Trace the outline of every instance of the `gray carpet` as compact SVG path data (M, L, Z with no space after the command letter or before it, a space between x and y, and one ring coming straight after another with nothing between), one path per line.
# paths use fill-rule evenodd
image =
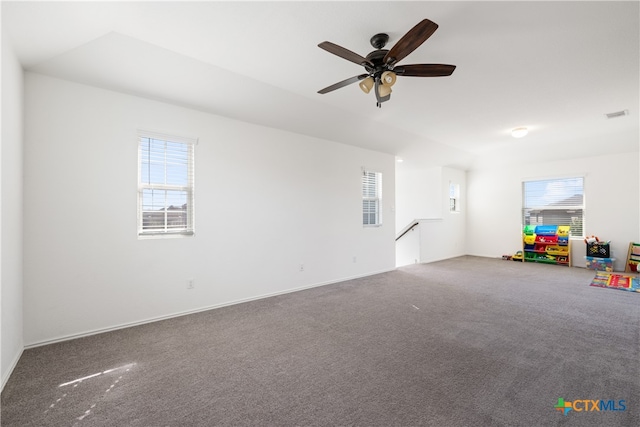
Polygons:
M472 257L463 257L434 263L404 267L396 271L47 346L26 350L2 394L2 426L511 426L640 426L640 294L590 287L593 270ZM625 411L571 411L565 416L553 408L560 396L566 400L625 400Z

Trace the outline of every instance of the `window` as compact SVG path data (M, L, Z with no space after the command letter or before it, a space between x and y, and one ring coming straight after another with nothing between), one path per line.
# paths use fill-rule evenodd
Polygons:
M362 183L363 209L363 226L378 226L382 224L381 217L381 183L382 177L381 173L363 170Z
M584 179L580 177L523 182L523 225L571 225L571 237L584 237Z
M138 235L192 235L194 231L194 147L196 140L145 133L139 133L139 172L138 195Z
M455 183L449 182L449 202L450 200L449 208L450 212L460 212L460 185Z

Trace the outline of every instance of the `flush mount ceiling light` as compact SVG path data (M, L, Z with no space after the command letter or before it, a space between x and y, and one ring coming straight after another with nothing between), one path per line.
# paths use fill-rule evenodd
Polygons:
M357 82L363 92L368 93L375 87L376 104L379 108L382 103L390 99L391 89L395 82L397 76L430 77L448 76L452 74L456 67L455 65L437 64L420 64L396 65L403 59L417 48L431 36L439 26L428 19L424 19L410 30L389 50L383 49L389 40L389 36L384 33L375 34L370 40L371 45L376 49L364 57L336 44L327 41L320 43L319 47L335 55L364 67L366 73L339 82L318 91L321 95Z
M516 128L511 131L511 135L516 138L521 138L527 135L528 133L528 129L525 127L518 127L520 128Z

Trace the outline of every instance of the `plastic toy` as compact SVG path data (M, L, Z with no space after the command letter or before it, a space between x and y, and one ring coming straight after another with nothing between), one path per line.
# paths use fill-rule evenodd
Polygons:
M585 237L584 242L589 245L592 244L597 243L599 242L599 238L596 236L593 235Z
M523 252L521 251L517 251L516 254L513 255L512 258L513 261L523 261Z

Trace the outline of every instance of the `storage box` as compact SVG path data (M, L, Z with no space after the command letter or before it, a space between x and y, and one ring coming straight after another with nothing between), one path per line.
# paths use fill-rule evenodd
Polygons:
M613 271L613 263L616 258L606 258L585 256L586 262L586 268L594 270L604 271L611 272Z
M597 243L587 244L586 249L586 256L589 257L610 258L610 247L609 243L595 242Z
M551 243L556 244L558 241L558 236L554 235L544 235L536 234L535 242L538 243Z
M557 234L558 226L556 225L537 225L535 229L535 235L552 236L556 236Z
M547 245L546 249L546 253L550 255L559 256L568 256L569 250L570 249L566 246L551 245Z

